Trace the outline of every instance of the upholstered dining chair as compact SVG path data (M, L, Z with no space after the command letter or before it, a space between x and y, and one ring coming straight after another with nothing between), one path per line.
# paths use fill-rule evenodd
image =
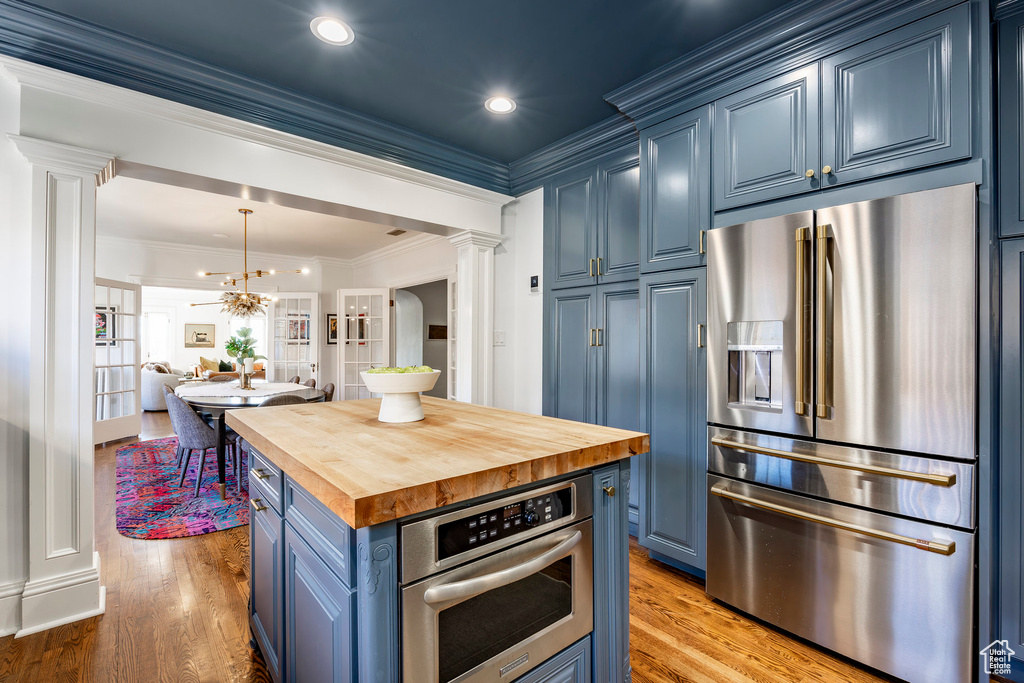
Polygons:
M184 450L179 441L176 451L175 467L180 467L184 451ZM170 420L172 429L176 435L179 431L176 424L176 417L172 412L168 411L168 416ZM168 385L164 384L163 387L163 393L166 403L166 397L169 395L174 395L175 393L174 389Z
M333 399L335 391L335 383L328 383L323 386L323 391L325 395L324 402L331 402Z
M315 388L316 386L316 380L315 378L311 378L302 383L306 386L311 388Z
M262 407L268 407L285 405L300 404L306 403L306 400L292 393L284 393L269 397L259 405Z
M207 381L212 382L229 382L239 379L231 374L219 374L211 376Z
M298 375L294 376L288 380L288 383L293 383L297 384L300 383L300 377L301 376Z
M202 475L204 470L207 451L217 447L216 431L205 423L184 401L174 394L168 394L165 398L168 405L168 412L178 438L179 445L184 451L184 461L182 465L179 486L183 486L187 475L188 468L193 452L197 451L201 453L196 473L195 497L200 493ZM240 479L240 470L236 451L235 456L235 469L236 479ZM229 449L235 450L235 445L230 441L226 444ZM241 484L239 480L238 487L240 492Z

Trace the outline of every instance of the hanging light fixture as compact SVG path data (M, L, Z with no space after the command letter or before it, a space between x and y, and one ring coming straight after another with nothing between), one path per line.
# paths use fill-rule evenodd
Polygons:
M225 292L217 302L192 303L191 306L211 305L222 304L222 312L229 313L236 317L246 318L265 313L265 306L275 299L255 293L248 293L248 280L252 277L258 278L267 275L273 275L281 273L295 273L308 274L308 268L287 271L263 270L248 271L247 258L247 221L248 215L253 213L252 209L242 208L237 210L244 215L243 250L243 272L199 272L200 277L219 276L224 276L225 280L219 284L226 286L231 285L236 289L231 292ZM237 287L237 280L242 280L243 288L240 292Z

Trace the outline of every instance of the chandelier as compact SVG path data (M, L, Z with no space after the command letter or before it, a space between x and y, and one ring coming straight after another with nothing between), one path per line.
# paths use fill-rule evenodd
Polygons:
M243 250L243 272L199 272L199 277L224 276L225 280L220 285L236 287L234 291L223 293L217 302L192 303L191 306L212 305L222 304L222 311L236 317L247 318L265 313L265 308L274 298L264 296L259 293L248 293L248 280L252 277L256 278L281 273L297 273L308 274L309 268L288 271L262 270L248 271L247 258L247 219L249 214L253 213L252 209L242 208L237 210L244 215ZM237 288L238 279L244 283L241 291Z

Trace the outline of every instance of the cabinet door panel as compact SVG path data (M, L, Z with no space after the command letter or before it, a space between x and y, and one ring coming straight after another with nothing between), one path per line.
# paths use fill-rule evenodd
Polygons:
M629 669L628 595L629 591L628 568L628 528L627 517L628 503L624 494L629 485L628 463L622 462L603 467L593 472L594 528L594 629L593 633L594 655L594 682L606 683L626 681Z
M700 231L709 229L711 212L710 201L711 170L710 165L710 105L671 119L641 132L641 183L642 193L641 216L641 272L648 272L703 264L703 256L700 252Z
M550 186L546 236L548 245L545 251L550 264L547 280L554 287L576 286L591 283L596 285L596 232L594 228L596 172L591 170L584 173L557 179Z
M969 7L961 5L875 38L825 59L822 68L822 164L832 166L833 174L824 178L825 185L852 181L968 157L971 153Z
M1000 232L1001 236L1024 235L1024 154L1021 149L1024 144L1024 62L1024 14L1019 14L999 22L998 114L999 148L999 198Z
M999 433L999 520L998 557L1000 578L993 604L998 611L998 637L1008 639L1010 648L1017 653L1011 660L1015 671L1024 672L1024 566L1021 559L1024 546L1024 507L1021 502L1024 486L1024 364L1022 353L1024 346L1024 238L1003 242L1001 249L1002 291L1002 327L1000 343L1000 375L1001 379Z
M752 87L717 101L715 105L716 117L714 148L715 211L819 189L819 71L817 63ZM806 171L813 171L813 177L806 177Z
M598 255L600 259L599 280L603 282L613 282L637 279L639 269L639 162L634 152L619 159L602 163L599 169Z
M280 681L284 646L283 580L282 517L268 505L263 510L251 512L250 533L250 596L249 605L251 625L267 667L275 681Z
M645 343L641 344L641 419L651 437L651 452L640 460L639 540L641 545L699 570L705 568L706 474L706 358L704 348L698 348L697 325L706 321L706 280L703 268L643 277L640 286L642 312L646 333Z
M599 313L597 327L601 330L596 349L598 388L597 422L602 425L636 431L640 431L639 412L640 371L639 348L639 297L637 283L624 283L620 285L605 285L598 288L598 301Z
M595 303L596 287L552 292L550 307L550 322L548 328L548 374L547 379L548 395L545 402L545 414L560 418L584 422L594 422L596 405L591 329L596 329Z
M356 680L353 653L353 636L355 632L354 595L300 537L290 525L285 524L285 583L287 662L285 680L289 682L318 681L334 683L348 683Z

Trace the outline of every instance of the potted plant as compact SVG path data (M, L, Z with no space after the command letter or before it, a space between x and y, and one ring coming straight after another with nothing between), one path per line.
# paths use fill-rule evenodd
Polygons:
M253 375L255 359L267 360L265 356L257 355L254 349L257 340L252 336L252 328L245 327L239 329L237 334L229 339L226 343L226 352L230 357L239 359L242 365L241 384L243 388L249 388L248 376Z

